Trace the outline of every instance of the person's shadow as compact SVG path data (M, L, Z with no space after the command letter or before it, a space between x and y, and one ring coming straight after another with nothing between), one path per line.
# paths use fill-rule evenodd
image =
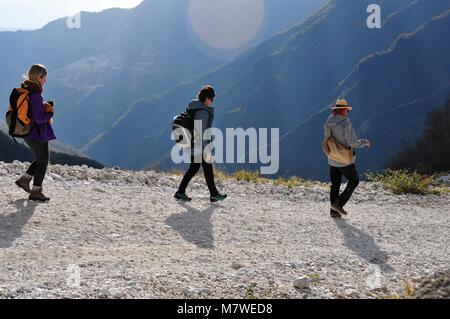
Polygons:
M379 266L382 272L391 272L395 270L391 266L387 264L387 254L380 249L375 242L373 238L363 231L355 227L350 224L344 219L333 219L340 230L343 233L345 242L344 241L344 245L369 263Z
M173 214L166 219L166 224L175 230L187 241L195 244L197 247L207 249L214 249L213 226L211 222L211 219L213 212L218 206L217 204L212 204L206 209L202 211L198 210L183 202L179 202L180 206L187 210L185 212Z
M22 234L22 230L24 226L28 223L29 219L33 216L35 209L38 204L34 202L23 199L13 201L9 203L16 207L16 212L8 214L0 214L0 248L8 248L12 246L16 239L20 238Z

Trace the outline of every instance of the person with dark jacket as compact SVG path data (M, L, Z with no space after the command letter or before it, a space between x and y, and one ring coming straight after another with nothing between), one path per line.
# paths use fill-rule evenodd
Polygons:
M51 198L44 196L42 186L49 162L49 141L56 139L51 124L54 113L53 102L44 103L42 95L44 84L46 83L47 69L42 65L36 64L31 67L27 75L26 79L20 86L29 91L29 113L31 117L33 125L29 135L24 138L25 143L29 146L35 155L35 159L22 177L16 181L16 185L30 194L29 200L46 202ZM30 183L33 179L33 187L30 189Z
M201 166L202 166L206 181L210 194L210 202L222 201L227 198L226 194L220 194L215 185L212 161L212 157L210 148L211 138L210 130L212 126L214 118L214 107L212 106L215 96L214 88L210 86L204 86L198 94L198 99L193 101L189 104L188 109L194 111L194 140L197 141L191 149L191 163L189 168L184 176L174 197L175 199L188 202L193 200L186 195L187 187L192 178L197 174Z
M344 208L351 197L354 191L359 184L359 176L355 165L356 157L355 148L371 147L370 141L363 139L358 139L349 117L349 113L352 108L345 99L340 99L332 109L332 115L328 118L324 128L325 136L329 127L331 130L331 135L337 143L353 151L353 157L350 163L340 163L328 158L330 168L331 188L330 193L331 209L330 213L332 218L338 218L342 215L348 215ZM340 188L343 176L349 181L344 191L340 195Z

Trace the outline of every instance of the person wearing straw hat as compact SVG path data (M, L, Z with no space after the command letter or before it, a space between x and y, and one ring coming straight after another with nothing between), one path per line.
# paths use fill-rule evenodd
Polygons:
M339 158L343 157L328 156L328 161L330 168L331 187L330 192L331 209L329 214L334 218L339 218L348 213L343 209L351 197L354 191L359 184L359 178L355 163L356 157L355 148L371 147L370 141L363 139L358 139L349 117L349 113L352 109L346 99L339 99L331 109L332 113L325 124L324 129L325 139L331 138L334 143L349 153L349 156L344 160ZM340 195L340 188L343 176L349 181L344 191Z

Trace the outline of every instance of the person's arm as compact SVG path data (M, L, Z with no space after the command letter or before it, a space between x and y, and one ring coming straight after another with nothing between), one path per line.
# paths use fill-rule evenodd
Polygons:
M211 142L203 138L205 132L208 128L209 116L209 114L207 110L206 110L201 109L196 112L194 119L194 130L198 137L201 139L202 143L202 150Z
M39 124L43 124L49 122L53 115L52 113L48 113L44 112L43 98L42 95L38 94L32 94L30 97L30 102L31 112L32 118L34 123Z
M344 126L343 130L344 134L344 137L348 146L352 148L361 148L365 147L369 145L367 140L358 139L358 138L354 129L350 121L351 120L346 120Z

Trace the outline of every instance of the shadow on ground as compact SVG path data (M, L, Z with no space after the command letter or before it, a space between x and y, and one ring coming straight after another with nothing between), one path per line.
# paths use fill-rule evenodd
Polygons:
M344 236L344 245L349 249L355 253L361 258L367 261L368 263L379 266L382 272L391 272L395 270L391 266L387 264L387 254L381 250L375 242L373 238L362 230L350 224L344 219L334 219L337 226Z
M33 215L36 208L38 204L34 202L23 199L13 201L9 203L14 206L16 211L10 214L0 214L0 248L7 248L11 247L16 240L22 236L22 229L28 222Z
M194 244L199 248L210 249L214 249L213 226L210 220L215 209L219 207L217 204L210 204L209 207L202 211L196 209L185 203L181 202L179 204L186 210L185 212L173 214L166 220L166 224L170 226L182 236L184 240Z

